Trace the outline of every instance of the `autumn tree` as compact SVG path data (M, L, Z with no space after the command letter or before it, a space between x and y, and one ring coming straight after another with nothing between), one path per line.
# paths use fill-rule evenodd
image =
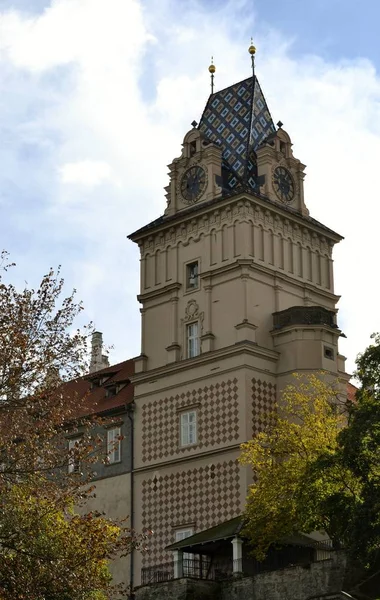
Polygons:
M335 517L337 524L337 531L352 563L371 573L380 569L380 334L373 334L373 342L356 360L357 369L355 374L359 383L355 401L350 404L347 426L339 434L338 445L334 458L334 463L343 470L349 471L356 484L356 493L350 497L350 503L340 489L330 496L324 508L331 518ZM315 466L316 473L329 468L331 461L325 460Z
M297 383L287 388L282 395L280 402L268 423L268 428L243 446L241 462L252 467L255 481L250 487L246 509L246 533L251 540L256 558L263 558L271 544L281 542L288 534L325 530L336 546L344 549L348 559L346 584L348 590L377 597L380 578L380 334L374 334L372 343L357 359L356 377L359 383L354 401L341 403L335 389L316 376L298 378Z
M97 450L101 441L95 433L96 417L90 417L78 406L78 398L67 390L66 382L81 376L87 371L87 340L91 327L80 329L73 327L82 310L82 304L75 302L75 292L63 298L63 281L58 272L49 271L36 289L25 287L19 289L7 281L12 270L6 253L2 253L0 288L0 595L1 600L66 600L81 600L110 597L111 589L108 561L117 555L129 553L132 547L141 542L122 522L116 523L97 513L86 513L85 502L93 490L90 483L90 468L81 473L68 473L69 460L79 460L85 465L97 460ZM82 431L81 442L68 453L66 437L78 427Z
M260 560L264 558L270 545L296 532L310 532L317 529L329 530L330 525L329 518L318 509L340 481L346 486L348 474L330 464L328 472L310 478L310 468L322 457L333 456L336 451L338 434L344 423L339 391L319 377L312 375L307 377L300 376L283 391L280 402L271 415L267 415L267 427L254 438L242 446L241 464L253 467L254 483L250 486L246 508L247 525L245 532L251 539L256 557Z

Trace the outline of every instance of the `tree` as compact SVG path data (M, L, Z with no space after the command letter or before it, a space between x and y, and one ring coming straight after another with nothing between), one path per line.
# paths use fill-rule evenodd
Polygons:
M7 600L66 600L108 598L112 590L107 562L116 555L126 554L144 539L135 536L123 522L116 523L99 514L85 512L85 502L94 489L90 484L90 473L68 473L68 463L75 459L86 465L97 459L97 451L101 441L93 430L99 419L80 411L76 397L65 383L86 373L87 337L92 328L74 329L74 323L82 310L82 305L75 302L75 292L62 300L63 280L52 269L45 275L37 289L25 287L20 290L6 281L10 267L7 254L3 252L1 267L3 271L0 284L0 600ZM80 428L82 441L67 453L67 435Z
M310 469L320 458L333 456L336 451L338 433L343 424L342 406L336 389L316 376L297 377L294 385L290 385L283 391L280 403L272 414L267 415L267 427L252 440L242 446L241 464L252 466L255 482L250 486L246 508L247 523L245 532L252 541L254 554L259 561L264 558L271 544L275 543L296 532L310 532L316 529L329 530L330 524L329 517L318 509L341 481L344 486L347 482L347 474L330 464L328 472L318 473L318 477L310 477Z
M267 429L243 446L241 463L252 466L255 478L248 495L246 510L247 525L245 531L252 542L255 556L262 560L271 544L279 542L292 533L325 530L336 546L343 547L348 557L348 563L346 584L350 590L359 591L370 597L376 594L380 581L380 334L373 334L373 342L357 359L356 377L360 384L354 401L341 404L335 390L315 376L299 378L297 384L286 389L282 396L280 405L272 416Z
M380 335L375 333L372 337L374 341L356 360L357 367L356 376L360 383L356 396L355 402L350 405L348 424L339 435L335 461L342 469L349 470L351 475L355 480L358 493L354 496L350 504L345 506L344 521L338 510L344 503L340 492L330 497L329 513L338 515L337 521L341 524L340 536L351 560L368 571L380 568L380 561Z

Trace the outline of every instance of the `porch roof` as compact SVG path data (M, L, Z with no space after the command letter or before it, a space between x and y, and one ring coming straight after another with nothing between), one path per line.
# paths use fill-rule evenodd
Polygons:
M244 525L244 520L242 516L239 516L213 527L195 534L166 547L166 550L177 550L197 546L203 546L206 544L226 539L230 539L239 534Z
M241 515L211 528L207 529L167 546L165 550L179 550L202 554L214 553L216 549L215 543L225 540L229 540L240 534L245 524L244 517ZM313 534L296 533L281 540L280 544L284 546L289 546L318 547L321 549L331 549L330 542L328 539L316 539ZM221 545L217 544L218 548Z

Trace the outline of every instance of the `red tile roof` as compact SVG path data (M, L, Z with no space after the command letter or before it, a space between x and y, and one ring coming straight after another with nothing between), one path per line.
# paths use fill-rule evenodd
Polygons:
M133 402L134 390L129 378L134 374L134 361L130 359L123 362L111 366L64 384L63 393L69 398L76 397L78 405L78 416L93 414L100 414L120 408ZM120 386L120 390L111 395L109 393L114 384Z
M355 402L356 400L356 393L358 389L356 386L349 382L347 384L347 399L351 402Z

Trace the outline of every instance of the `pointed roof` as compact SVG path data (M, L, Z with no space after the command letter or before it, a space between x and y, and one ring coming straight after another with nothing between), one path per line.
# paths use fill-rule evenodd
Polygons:
M210 95L204 111L198 128L207 138L221 146L223 150L223 186L228 192L241 186L255 189L257 185L257 178L256 151L260 144L276 131L273 121L259 83L257 77L254 75L229 87Z

